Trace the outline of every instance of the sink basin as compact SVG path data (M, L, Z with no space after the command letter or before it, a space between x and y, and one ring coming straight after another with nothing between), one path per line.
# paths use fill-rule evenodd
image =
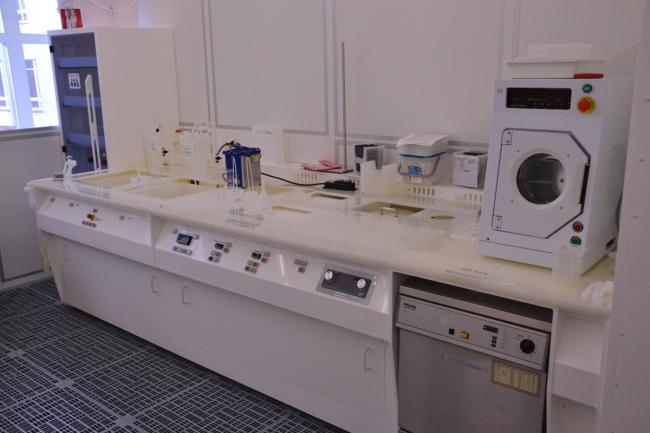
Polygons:
M137 176L137 171L125 171L116 173L104 174L93 176L86 176L75 179L75 181L81 183L89 185L95 185L110 188L128 185L130 184L131 179ZM154 179L158 177L153 176Z
M276 185L271 184L267 184L264 188L269 196L272 196L288 192L293 190L293 188Z
M189 195L208 191L215 188L216 184L197 184L188 179L179 179L174 181L151 185L146 185L128 190L128 192L153 198L163 199L167 200Z
M374 202L354 209L355 211L387 216L398 217L410 216L426 210L422 208L392 203L384 202Z

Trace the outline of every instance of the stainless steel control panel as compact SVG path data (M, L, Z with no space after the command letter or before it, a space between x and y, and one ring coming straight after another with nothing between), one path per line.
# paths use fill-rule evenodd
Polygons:
M505 359L524 361L527 365L542 370L546 367L547 354L549 343L549 334L539 331L519 326L437 304L402 295L399 302L398 319L398 327L409 327L435 335L454 343L492 353Z
M320 284L316 291L358 302L366 304L369 303L372 293L377 281L376 275L357 270L353 270L336 266L326 265L320 279Z

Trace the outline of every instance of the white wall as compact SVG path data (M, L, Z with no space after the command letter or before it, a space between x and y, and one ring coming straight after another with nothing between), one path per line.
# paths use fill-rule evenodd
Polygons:
M457 143L487 143L490 124L493 80L501 77L503 59L525 54L527 43L576 42L594 43L594 56L610 61L608 73L616 75L632 73L641 30L643 0L610 1L606 0L492 0L473 2L443 0L139 0L139 25L175 27L181 120L184 124L209 119L218 125L222 140L234 136L251 145L250 127L257 123L273 122L286 128L294 160L334 157L334 142L342 138L340 43L346 41L348 93L348 130L353 142L374 141L393 143L396 138L410 132L448 132Z

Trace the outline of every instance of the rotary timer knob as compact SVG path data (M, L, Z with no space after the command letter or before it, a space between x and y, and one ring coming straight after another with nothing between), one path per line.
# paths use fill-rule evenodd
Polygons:
M327 281L331 281L334 277L334 273L330 270L327 270L324 275L324 279Z
M362 278L358 280L356 284L358 289L363 290L367 285L367 281L364 279Z
M535 344L532 340L528 339L525 339L521 341L520 346L521 351L525 354L530 354L534 352L535 350Z

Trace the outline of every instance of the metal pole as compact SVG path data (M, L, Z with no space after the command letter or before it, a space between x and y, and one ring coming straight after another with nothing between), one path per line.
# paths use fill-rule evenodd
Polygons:
M344 155L343 161L344 159L343 169L348 171L348 154L347 131L347 113L346 90L346 61L345 46L345 42L341 42L341 46L342 82L342 103L343 141L344 147L343 151Z

